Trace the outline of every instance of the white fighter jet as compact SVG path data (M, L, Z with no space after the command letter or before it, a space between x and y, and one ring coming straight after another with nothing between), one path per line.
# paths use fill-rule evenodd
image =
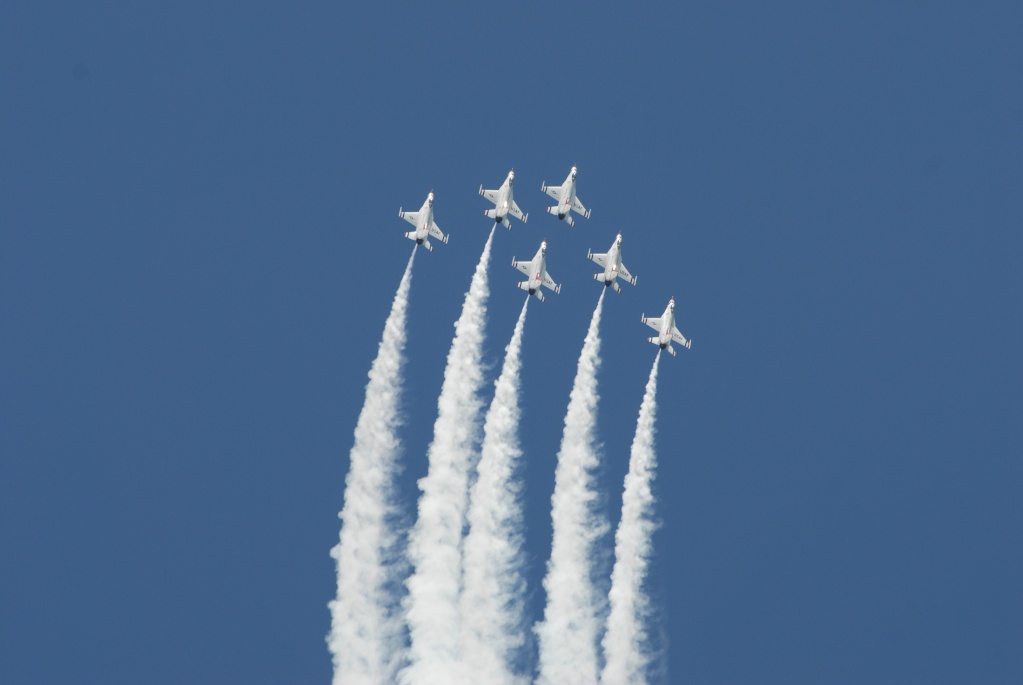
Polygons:
M405 212L399 208L399 216L415 226L416 230L403 234L408 238L423 246L432 253L433 248L428 238L432 236L444 243L448 243L448 237L442 233L433 219L433 210L434 194L431 190L424 204L418 212Z
M576 196L576 185L577 167L573 166L563 185L559 186L547 186L545 181L542 185L542 191L557 201L558 205L547 208L547 212L558 216L559 220L566 220L570 226L574 226L574 222L570 212L574 211L588 219L590 215L590 210L586 209Z
M485 190L480 185L479 194L495 204L495 209L483 211L485 215L493 219L510 230L512 227L508 215L514 217L524 223L528 220L528 214L524 214L515 202L513 198L514 170L511 170L500 188L496 190Z
M622 262L621 254L622 238L620 231L615 241L607 253L601 254L588 253L588 258L604 268L604 272L592 275L595 280L603 281L605 285L612 287L616 292L621 293L617 280L621 279L635 286L636 277L632 276Z
M561 286L555 283L546 270L546 241L542 241L538 251L532 260L527 262L512 260L512 266L524 273L527 277L526 281L517 283L518 287L529 292L529 294L535 295L542 303L545 299L540 286L546 287L556 293L560 293Z
M687 340L676 327L674 315L675 304L673 296L661 318L648 318L643 315L641 321L657 331L657 336L648 338L649 342L656 344L663 350L667 350L673 357L677 354L671 344L674 340L689 350L691 346L691 340Z

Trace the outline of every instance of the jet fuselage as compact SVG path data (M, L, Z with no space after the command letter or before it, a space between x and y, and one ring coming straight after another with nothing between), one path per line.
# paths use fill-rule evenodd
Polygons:
M577 169L573 167L562 186L561 196L559 200L557 217L558 215L559 220L564 220L571 210L576 194L576 177Z
M429 235L430 227L433 222L433 204L434 196L431 190L419 213L419 220L416 225L415 234L415 240L418 245L422 245L424 241Z
M658 342L660 349L665 350L672 341L672 332L674 328L674 306L675 308L674 298L672 297L661 318L660 327L658 338Z
M509 172L508 176L500 188L495 206L495 220L499 223L507 216L513 203L514 172Z
M622 238L620 232L608 253L608 259L605 267L604 280L605 287L610 287L614 282L618 276L621 268L621 250Z

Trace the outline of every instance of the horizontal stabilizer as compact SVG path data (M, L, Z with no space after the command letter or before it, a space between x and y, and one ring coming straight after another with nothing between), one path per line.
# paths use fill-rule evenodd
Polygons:
M616 292L620 294L622 292L617 280L615 280L611 282L611 286Z
M433 247L429 241L424 239L422 244L428 251L433 252L434 248Z
M408 232L404 233L405 237L412 240L416 240L416 232L412 231L414 232Z
M673 357L676 356L676 352L673 347L670 344L665 348Z
M484 214L488 217L492 219L496 219L497 217L497 210L495 209L491 209L489 210L484 210Z

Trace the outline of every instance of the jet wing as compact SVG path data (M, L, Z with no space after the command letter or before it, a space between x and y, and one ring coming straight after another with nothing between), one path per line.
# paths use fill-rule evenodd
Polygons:
M672 327L672 339L688 349L689 349L691 345L691 341L687 341L685 337L681 334L677 327Z
M431 222L429 232L431 236L446 243L447 239L438 226L435 222Z
M525 223L527 220L527 215L524 214L516 203L513 201L510 208L509 212L512 216Z
M600 266L606 268L608 255L607 253L595 254L590 253L590 259L596 263Z
M399 216L409 222L410 224L417 225L418 220L420 212L406 212L399 210Z
M660 332L661 318L659 317L650 317L644 319L643 322L650 327L659 332Z
M559 199L562 186L544 186L544 192L549 196L556 200Z
M578 213L589 219L589 212L579 200L577 196L573 201L572 209Z
M484 196L489 201L496 204L498 198L499 190L485 190L481 188L480 191L480 195Z
M512 265L528 277L530 274L530 270L533 262L527 261L517 261L513 259Z
M549 274L544 272L542 281L543 285L552 290L556 292L560 292L560 286L553 281Z
M622 278L634 285L636 280L631 274L622 262L619 267L619 278Z

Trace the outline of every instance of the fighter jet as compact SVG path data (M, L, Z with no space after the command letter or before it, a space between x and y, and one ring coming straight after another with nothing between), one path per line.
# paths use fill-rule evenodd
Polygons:
M675 357L676 353L671 344L674 340L689 350L691 346L691 340L687 340L675 326L674 310L676 305L672 296L666 309L661 318L648 318L643 315L641 321L657 331L657 336L648 338L649 342L659 345L660 349L667 351Z
M621 255L622 237L620 231L608 253L600 254L595 254L589 251L588 258L604 268L604 272L592 275L595 280L603 281L605 285L611 287L620 294L621 290L617 280L621 279L635 285L636 279L622 263Z
M546 241L542 241L538 251L532 260L527 262L517 261L513 258L511 265L527 275L527 281L516 283L518 287L529 292L529 294L534 295L542 302L546 300L541 290L541 286L547 287L556 293L560 293L560 285L555 283L546 271Z
M576 185L577 167L573 166L567 178L562 186L547 186L544 181L541 190L557 201L557 206L547 207L547 212L558 216L559 220L566 220L570 226L574 226L574 222L570 212L574 211L588 219L590 215L590 210L586 209L576 196Z
M495 204L495 209L485 210L484 214L510 230L512 227L508 215L512 216L525 223L528 218L528 214L524 214L515 202L513 198L514 170L511 170L501 187L496 190L485 190L480 185L479 194Z
M433 219L433 210L434 194L431 190L424 204L418 212L405 212L399 208L399 216L415 226L416 230L404 234L407 238L415 240L417 244L422 245L428 250L432 252L433 248L428 238L432 236L444 243L448 243L448 237L442 233Z

